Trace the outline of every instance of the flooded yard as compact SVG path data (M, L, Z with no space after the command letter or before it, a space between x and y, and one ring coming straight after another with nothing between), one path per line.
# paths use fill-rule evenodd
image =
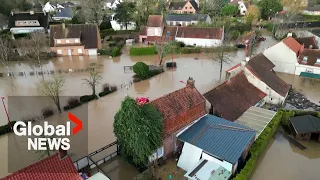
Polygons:
M190 77L195 78L195 85L201 93L205 93L222 82L219 79L219 64L208 59L204 55L200 55L199 59L195 60L198 54L178 55L174 55L174 60L177 64L178 68L173 70L167 70L163 73L152 78L138 83L133 84L129 90L121 90L120 88L124 81L131 81L133 73L124 73L124 66L133 66L137 61L142 61L150 65L155 65L158 59L157 55L152 56L134 57L128 56L127 51L119 57L111 59L105 56L91 57L59 57L47 62L43 69L48 70L59 70L68 71L68 69L80 69L87 68L91 62L102 64L101 73L103 78L102 82L97 88L97 92L100 92L103 83L107 83L118 86L118 91L101 98L88 104L88 144L88 152L92 152L113 142L116 140L113 133L113 118L120 106L121 102L127 94L132 97L143 96L149 97L151 100L163 95L169 93L185 86L181 81L185 81ZM27 75L26 77L0 78L0 96L6 97L6 104L9 96L39 96L36 86L42 78L40 77ZM19 139L12 138L13 134L9 134L0 137L0 174L0 178L9 174L8 169L8 139L15 141L18 160L27 164L39 161L39 157L28 153L26 148L19 146L26 142L19 142ZM83 79L88 77L85 72L75 73L62 73L66 80L61 96L81 96L87 94L91 94L91 89L83 85ZM110 176L112 180L120 180L128 178L128 176L135 176L136 171L131 170L117 160L115 162L105 165L106 170ZM309 97L319 102L320 92L314 89L315 86L309 86L301 84L299 86L302 90ZM28 72L33 70L27 63L12 63L10 66L11 71L16 72L24 71ZM230 64L223 64L223 71L238 63L245 58L245 52L241 49ZM261 43L256 52L260 52L277 42L268 37L266 41ZM52 116L49 120L53 123L63 123L67 117L67 113ZM0 125L7 124L7 119L5 113L1 106L0 115ZM13 120L18 120L22 117L28 115L22 112L26 111L18 111ZM33 114L39 114L41 109L35 108L28 113ZM256 172L255 176L257 180L261 180L265 176ZM282 77L289 83L295 81L283 75ZM272 161L271 167L276 166L278 162ZM0 66L0 72L6 72L5 68ZM25 102L26 105L34 106L32 102ZM171 55L164 59L171 62ZM310 160L311 165L314 163L320 165L318 160L316 163ZM300 171L310 169L306 166ZM285 141L283 145L277 148L286 147ZM281 157L286 155L284 149ZM117 167L122 166L123 171ZM62 106L66 105L64 100ZM274 158L275 161L280 158ZM123 174L131 174L126 176ZM17 107L21 106L17 104Z
M319 168L320 166L320 143L313 141L298 141L302 144L308 148L305 150L301 150L287 141L286 137L285 139L282 134L279 133L275 135L275 139L271 141L265 153L261 156L256 164L255 170L251 176L251 180L310 180L319 180L320 174Z

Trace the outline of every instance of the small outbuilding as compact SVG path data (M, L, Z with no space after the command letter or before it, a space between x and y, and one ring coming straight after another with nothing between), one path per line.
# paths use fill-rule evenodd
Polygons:
M307 140L314 139L319 142L320 142L320 118L310 115L303 115L301 116L295 116L290 118L291 126L292 131L294 136L296 139Z

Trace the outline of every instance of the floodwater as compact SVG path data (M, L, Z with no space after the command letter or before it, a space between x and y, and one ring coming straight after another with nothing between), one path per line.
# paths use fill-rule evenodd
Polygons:
M251 180L315 180L319 180L320 174L319 168L320 164L320 143L313 141L298 141L309 149L301 150L294 145L288 142L288 140L284 138L282 134L278 133L275 137L275 139L270 142L267 148L256 164L255 170L251 176Z
M142 61L148 64L156 64L158 56L129 57L126 52L120 57L110 59L106 56L90 57L59 57L47 62L43 69L46 70L62 70L87 68L92 62L104 65L101 70L103 81L97 88L97 92L101 91L102 84L107 83L118 86L118 91L92 102L88 103L88 120L87 124L88 132L88 152L92 152L116 140L113 133L113 118L120 106L121 102L127 94L132 97L142 96L149 97L151 100L185 86L181 81L185 81L190 77L194 78L197 89L203 94L220 83L219 78L219 64L208 59L203 55L199 55L199 60L195 60L198 54L182 55L175 55L174 60L177 64L178 68L174 70L167 70L163 73L148 80L133 84L129 90L121 90L120 87L124 82L132 80L133 73L124 73L123 66L132 66L135 62ZM5 102L7 104L7 96L39 96L37 89L37 85L43 77L31 76L24 77L4 78L0 79L0 96L6 97ZM19 139L12 138L13 134L9 134L0 137L0 177L8 175L8 138L16 144L17 157L24 166L40 160L35 154L31 155L23 148ZM83 84L83 79L87 77L87 73L63 73L66 80L61 96L81 96L87 94L91 94L91 89ZM21 110L15 111L14 120L18 120L22 117L30 115L39 114L42 109L37 109L34 103L28 102L24 102L25 106L35 106L32 110L25 111ZM31 71L31 67L26 63L12 63L10 66L11 71L16 72L24 71L27 72ZM238 51L231 64L223 64L223 71L238 63L245 58L245 51ZM52 123L63 123L67 117L67 113L51 116L49 119ZM266 41L261 43L256 51L260 52L277 42L268 37ZM0 126L7 123L5 112L0 107ZM0 72L6 72L5 67L0 67ZM164 59L171 62L171 55ZM61 104L64 106L66 100L62 100ZM50 100L43 102L47 106ZM120 171L118 177L124 176ZM22 110L22 104L17 105ZM50 106L54 107L53 102ZM73 159L78 157L74 155ZM45 78L50 78L46 75ZM76 109L73 111L80 111ZM10 117L14 115L10 114Z

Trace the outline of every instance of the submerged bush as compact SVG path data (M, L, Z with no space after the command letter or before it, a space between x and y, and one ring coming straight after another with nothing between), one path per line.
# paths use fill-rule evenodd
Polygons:
M71 97L70 99L69 97L67 104L63 109L66 111L67 111L76 107L80 106L82 104L79 99L75 97Z
M98 99L98 96L96 95L83 95L85 96L81 96L80 99L81 102L84 103L97 99Z
M54 112L52 108L48 107L44 108L41 110L41 111L43 118L46 118L51 116L54 115Z
M149 69L148 65L147 65L143 62L137 62L133 67L133 72L141 79L145 79L149 77Z

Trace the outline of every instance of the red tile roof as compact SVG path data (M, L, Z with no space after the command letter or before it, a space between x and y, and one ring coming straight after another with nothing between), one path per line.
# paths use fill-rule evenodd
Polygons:
M210 102L214 109L221 117L228 120L233 121L237 120L242 114L252 106L253 106L267 95L261 91L254 86L250 83L248 81L242 70L239 74L210 91L204 94L204 97Z
M162 27L163 25L163 16L161 15L149 15L148 22L147 26L150 27Z
M290 36L286 38L281 41L293 51L297 54L298 57L298 54L302 47L302 45L297 42L293 37Z
M177 30L178 27L176 26L165 26L163 32L162 39L167 39L169 38L169 40L175 40L175 37ZM167 36L168 34L169 36L168 38Z
M178 29L176 37L181 38L193 38L210 39L221 39L223 35L223 28L207 28L189 27L178 27Z
M164 132L164 137L171 133L173 129L176 130L182 128L188 124L204 115L205 115L205 100L203 96L199 92L197 89L189 86L188 86L165 95L150 102L162 113L165 123L166 124L170 124L171 127L165 127ZM194 115L195 119L193 119L189 122L184 120L178 120L177 117L187 114L190 110L194 110L193 108L203 103L202 109ZM189 117L184 117L187 118Z
M146 40L144 41L149 42L158 42L162 41L162 37L160 36L147 36Z
M58 153L54 155L46 158L38 162L18 171L4 178L3 180L82 180L82 179L79 175L71 159L67 157L61 160L58 154Z
M290 88L290 85L285 82L275 74L272 69L276 66L270 61L270 60L261 53L254 57L250 59L250 60L246 66L246 68L252 72L255 76L265 83L272 89L278 93L282 96L285 96L288 92Z

